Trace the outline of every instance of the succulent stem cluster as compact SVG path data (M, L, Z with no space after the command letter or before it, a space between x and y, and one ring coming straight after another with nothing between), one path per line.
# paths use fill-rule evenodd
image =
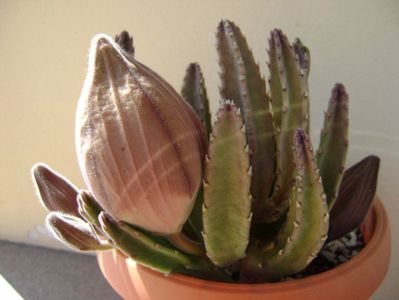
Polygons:
M310 53L298 38L292 45L280 29L275 29L270 34L268 54L269 79L266 83L241 30L232 22L223 19L217 29L217 49L219 57L221 102L212 125L204 79L198 63L189 64L185 76L181 96L161 77L135 59L132 37L124 31L113 40L102 34L93 39L88 75L79 104L77 119L77 148L80 166L89 189L80 191L59 174L42 164L33 167L33 175L41 201L50 212L46 221L56 236L77 250L90 251L117 249L141 264L166 274L175 272L207 279L228 282L259 282L272 281L305 269L317 255L327 240L339 238L360 225L367 213L374 197L380 160L372 155L345 171L345 163L348 146L348 96L342 84L336 84L332 90L318 149L314 151L309 135L310 127L308 77L310 69Z

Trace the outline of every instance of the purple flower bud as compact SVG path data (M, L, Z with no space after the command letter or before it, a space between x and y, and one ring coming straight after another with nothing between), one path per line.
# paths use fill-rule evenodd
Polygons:
M77 188L65 178L44 164L38 163L32 169L32 177L42 204L50 211L56 211L80 217L78 210L77 196L78 192Z
M88 73L79 102L76 123L76 141L79 163L87 184L101 206L115 218L141 227L147 230L163 234L168 234L180 231L192 208L202 176L202 164L205 146L204 132L200 121L193 111L168 83L150 69L138 62L130 55L121 49L109 36L97 35L92 41L89 59Z
M70 215L66 215L59 212L52 212L46 217L46 222L48 227L55 236L55 237L68 246L80 251L91 251L106 250L110 249L110 244L102 244L97 238L90 225L85 222L81 219Z

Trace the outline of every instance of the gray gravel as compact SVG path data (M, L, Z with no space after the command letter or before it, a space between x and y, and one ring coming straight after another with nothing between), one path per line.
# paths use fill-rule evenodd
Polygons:
M95 257L88 255L56 250L13 243L4 241L0 241L0 272L2 277L26 300L91 300L91 299L100 300L104 299L111 300L117 300L121 299L113 290L105 280L100 271Z

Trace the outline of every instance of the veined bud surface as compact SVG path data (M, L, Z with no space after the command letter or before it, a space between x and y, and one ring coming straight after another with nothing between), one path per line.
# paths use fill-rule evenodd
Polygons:
M89 58L88 73L79 102L76 119L76 143L79 162L85 180L100 205L115 218L141 227L147 230L162 234L171 234L179 231L188 217L193 205L202 177L202 163L206 145L202 126L197 116L172 87L154 72L134 59L132 55L124 51L107 35L96 35L92 41Z

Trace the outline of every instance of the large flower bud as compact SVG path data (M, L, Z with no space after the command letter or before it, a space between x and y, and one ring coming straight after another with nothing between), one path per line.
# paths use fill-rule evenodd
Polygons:
M138 62L129 54L119 47L109 36L97 35L92 41L89 59L88 73L78 106L76 125L76 140L79 163L86 182L100 205L115 218L141 227L147 230L163 234L169 234L178 232L188 217L193 205L202 177L202 164L205 146L203 129L198 118L192 110L171 86L150 69Z

